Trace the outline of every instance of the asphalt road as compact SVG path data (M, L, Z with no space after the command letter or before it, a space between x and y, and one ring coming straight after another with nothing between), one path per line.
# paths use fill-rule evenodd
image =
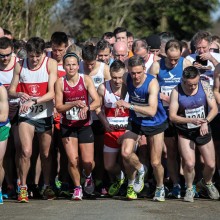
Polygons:
M121 199L109 199L98 199L78 201L72 201L64 199L50 201L40 200L30 200L30 202L26 204L20 204L13 200L5 200L3 205L0 206L0 220L6 219L9 220L14 219L18 220L35 219L50 219L57 220L55 219L63 220L67 219L88 220L96 220L94 219L103 220L140 220L148 219L146 220L157 219L170 220L175 219L179 220L184 219L184 220L191 219L206 219L210 220L214 219L216 220L220 218L220 201L213 201L206 199L196 199L194 203L186 203L181 200L167 200L164 202L154 202L150 199L140 199L133 201L129 201Z

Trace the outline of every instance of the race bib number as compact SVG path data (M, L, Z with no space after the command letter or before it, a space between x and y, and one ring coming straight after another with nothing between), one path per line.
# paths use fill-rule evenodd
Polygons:
M194 109L187 109L185 110L185 114L187 118L205 118L205 113L204 106L199 107ZM200 125L196 125L191 123L187 123L188 130L189 129L200 127Z
M107 117L107 119L110 125L110 127L114 129L115 130L126 130L128 123L128 117L119 117L121 118L113 117Z
M171 86L161 86L161 94L162 92L165 96L166 95L170 97L172 91L175 86L175 85ZM167 101L162 100L163 104L163 106L169 106L169 103L165 102Z
M82 120L78 115L80 111L80 108L78 107L74 107L72 108L66 112L66 119L69 120ZM68 103L67 101L66 103Z
M30 112L32 115L36 115L44 111L44 105L42 104L37 104L39 105L34 105L31 107L30 108Z

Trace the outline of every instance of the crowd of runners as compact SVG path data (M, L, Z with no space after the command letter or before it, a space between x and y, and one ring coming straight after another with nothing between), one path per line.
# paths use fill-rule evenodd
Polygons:
M220 177L220 115L218 109L220 102L220 38L205 31L200 31L195 34L190 42L177 40L174 35L168 32L137 38L123 27L118 27L112 32L105 32L101 38L93 37L84 42L75 42L75 39L63 32L54 32L48 42L39 37L33 37L25 41L15 39L10 31L0 28L0 205L4 199L12 198L24 203L29 202L30 198L54 199L64 197L74 200L81 200L87 197L111 197L120 196L132 200L142 197L150 197L155 201L165 201L165 198L182 198L187 202L194 202L195 197L204 197L219 201Z

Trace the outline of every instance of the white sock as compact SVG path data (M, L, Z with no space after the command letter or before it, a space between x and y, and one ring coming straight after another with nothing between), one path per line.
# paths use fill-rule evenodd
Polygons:
M128 179L128 186L133 186L135 181L135 179L133 180Z
M116 178L121 180L124 179L124 174L122 170L119 175L115 176L118 177Z
M139 173L141 173L145 172L143 164L141 164L141 166L138 170Z

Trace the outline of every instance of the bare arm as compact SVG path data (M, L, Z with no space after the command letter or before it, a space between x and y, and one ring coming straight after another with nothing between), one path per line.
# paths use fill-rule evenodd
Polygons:
M4 122L7 121L9 112L8 97L6 88L4 86L0 86L0 122Z
M30 96L28 94L21 92L16 92L17 87L19 83L20 74L19 76L21 69L21 62L23 61L18 61L20 62L17 62L14 69L13 76L8 92L9 92L9 97L12 98L20 98L22 103L23 102L24 102L30 99Z
M189 60L184 58L183 63L183 69L184 69L189 66L192 66L191 60L190 62Z
M101 109L101 108L103 104L104 93L105 89L105 85L103 84L101 84L98 88L97 92L98 92L99 97L100 101L100 107L99 107L95 110L98 117L101 122L105 128L105 130L109 132L113 130L111 129L108 121L105 115Z
M202 81L201 81L204 91L206 95L207 102L209 107L209 112L207 116L206 117L206 118L210 123L218 113L218 109L215 97L211 87L208 82Z
M108 65L106 64L105 63L104 70L104 80L107 81L111 79L110 73L110 69Z
M192 123L196 125L200 125L205 122L207 122L203 119L197 118L188 118L181 116L180 117L177 113L179 108L178 98L178 94L177 87L175 87L172 91L170 99L169 112L169 117L172 122L177 124L181 124Z
M133 106L129 103L124 101L125 100L119 100L116 104L119 108L122 107L129 109L130 109L132 106L134 111L142 114L146 116L153 117L154 117L157 111L158 101L159 85L157 79L153 79L150 83L148 91L149 94L148 105L144 106L134 105Z
M214 73L214 89L213 87L215 97L218 104L220 104L220 64L216 66Z
M55 83L57 79L57 62L54 60L50 58L49 57L48 64L49 77L48 84L48 90L46 94L41 97L40 96L37 100L37 103L43 103L49 101L53 99L55 95L54 88Z
M58 113L62 113L67 111L74 107L81 107L81 108L86 106L85 103L80 100L67 103L63 103L63 87L62 78L60 78L56 81L55 86L55 106L57 110Z
M150 68L149 71L150 74L156 77L157 77L158 73L159 75L160 66L159 62L153 62L153 63Z
M87 88L89 95L92 99L93 100L90 105L90 110L94 111L96 108L100 107L100 101L99 96L97 92L93 82L90 76L85 75L84 78L85 76L84 80L85 78L85 84Z

